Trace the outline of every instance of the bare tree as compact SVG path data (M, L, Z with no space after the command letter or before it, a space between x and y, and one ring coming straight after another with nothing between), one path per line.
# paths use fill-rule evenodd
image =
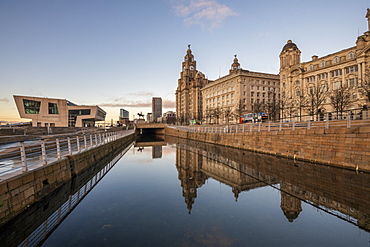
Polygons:
M365 73L365 79L363 79L360 83L359 87L359 91L362 95L362 96L366 98L367 103L369 106L370 100L370 71L368 68Z
M321 108L324 102L326 97L328 96L328 92L327 88L320 84L309 84L307 88L307 107L310 115L313 116L318 116L322 112Z
M211 123L212 119L212 109L207 106L205 111L204 115L203 115L206 121L206 123Z
M284 118L283 119L287 117L287 110L291 109L290 108L291 99L288 97L288 93L286 88L282 88L281 95L279 102L279 106L281 114L280 113L280 118ZM288 114L289 115L290 115L289 111Z
M341 116L345 108L349 106L353 101L351 99L351 94L350 89L346 86L341 85L338 89L332 91L329 97L330 101L330 103L333 107L337 113L337 116L340 112Z
M256 101L258 102L253 103L252 108L252 110L254 113L263 112L265 111L266 107L265 103L261 102Z
M234 114L233 113L231 109L232 108L227 108L223 110L223 114L225 118L226 123L228 124L230 119L232 118Z
M237 106L235 110L235 116L234 114L237 123L238 121L239 123L239 119L245 112L246 108L246 104L245 104L243 99L240 99Z
M277 98L277 93L272 91L269 91L268 94L269 100L266 107L267 108L267 112L269 117L269 119L274 121L278 119L279 117L279 108L280 110L279 103L280 103L278 97Z
M303 120L302 119L302 110L307 107L308 107L308 98L304 96L304 95L308 94L304 91L303 92L299 89L298 88L295 92L295 98L294 96L291 100L292 109L293 109L297 110L299 117L299 121Z
M219 120L221 117L223 113L223 110L221 108L217 107L215 108L213 108L212 111L212 115L216 121L214 122L217 124L219 124Z

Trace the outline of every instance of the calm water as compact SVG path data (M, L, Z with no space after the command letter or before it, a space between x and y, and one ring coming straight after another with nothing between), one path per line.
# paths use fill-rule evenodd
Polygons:
M132 147L112 168L44 242L42 246L370 246L369 187L369 175L301 162L297 163L283 159L192 142L173 140L174 143L161 147Z

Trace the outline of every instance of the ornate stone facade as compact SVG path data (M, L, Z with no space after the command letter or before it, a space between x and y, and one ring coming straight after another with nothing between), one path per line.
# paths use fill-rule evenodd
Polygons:
M252 108L259 105L267 105L277 101L279 97L279 75L256 72L252 72L241 68L236 55L230 69L229 74L214 81L206 80L205 75L196 69L196 62L189 46L182 65L182 69L176 92L176 110L178 119L178 123L183 123L187 124L190 120L194 119L209 123L226 123L239 122L239 115L256 110Z
M366 94L364 94L362 88L367 80L366 76L366 72L369 68L370 62L370 11L368 8L366 17L368 20L369 30L357 38L356 45L352 47L321 57L314 55L310 61L305 62L301 62L301 52L296 44L289 40L280 53L281 110L282 117L295 117L305 115L316 115L331 112L338 112L338 106L334 106L333 96L346 98L338 93L343 92L349 99L342 107L346 110L352 110L361 108L368 104Z
M209 81L201 90L203 98L203 120L207 123L238 123L240 115L251 112L269 112L269 108L272 112L274 104L277 108L277 102L279 98L279 75L251 71L242 69L235 55L229 74L214 81Z
M207 83L207 79L204 77L206 76L196 69L196 62L193 55L189 44L187 52L184 58L184 62L182 64L182 70L180 74L180 78L178 80L178 86L176 92L176 112L179 123L188 123L188 119L201 119L202 111L202 97L200 89Z

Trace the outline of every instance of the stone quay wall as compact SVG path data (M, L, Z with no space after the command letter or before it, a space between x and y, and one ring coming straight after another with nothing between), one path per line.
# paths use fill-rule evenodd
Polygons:
M121 146L129 144L135 140L135 134L131 134L101 146L90 149L84 152L68 156L55 163L37 168L28 172L0 182L0 226L6 222L31 206L32 205L54 191L77 175L81 173L92 165L104 159L106 156L111 154Z
M181 131L175 128L166 127L165 135L200 141L230 147L247 150L300 160L323 164L362 171L370 172L370 126L348 127L327 129L323 128L287 130L282 131L231 133L213 133L191 132Z

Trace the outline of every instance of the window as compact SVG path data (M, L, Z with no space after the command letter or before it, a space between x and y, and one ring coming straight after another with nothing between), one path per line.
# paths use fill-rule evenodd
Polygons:
M35 101L31 100L23 99L24 109L26 114L39 114L40 110L41 101Z
M55 103L48 103L48 114L59 114L57 104Z
M339 57L335 57L334 59L334 63L339 63L340 59L339 61Z
M354 59L355 55L355 53L354 52L350 52L348 56L349 59Z
M295 84L298 85L300 85L300 81L298 79Z
M356 65L354 66L345 68L347 69L344 70L346 70L346 74L351 73L358 72L358 66Z
M342 70L340 69L338 70L332 71L332 77L333 77L337 76L342 75Z
M300 89L296 90L296 96L300 96L300 90L298 90Z
M333 90L337 90L339 88L340 82L341 81L336 81L334 82L333 83Z
M314 82L315 80L315 76L312 76L308 78L308 82Z
M72 116L86 115L90 115L91 110L89 109L83 109L79 110L69 110L69 115Z
M355 80L356 79L353 78L349 79L349 85L350 87L354 87L355 85Z
M321 62L321 67L325 67L326 66L326 62L324 61Z
M309 65L309 70L313 70L313 65Z

